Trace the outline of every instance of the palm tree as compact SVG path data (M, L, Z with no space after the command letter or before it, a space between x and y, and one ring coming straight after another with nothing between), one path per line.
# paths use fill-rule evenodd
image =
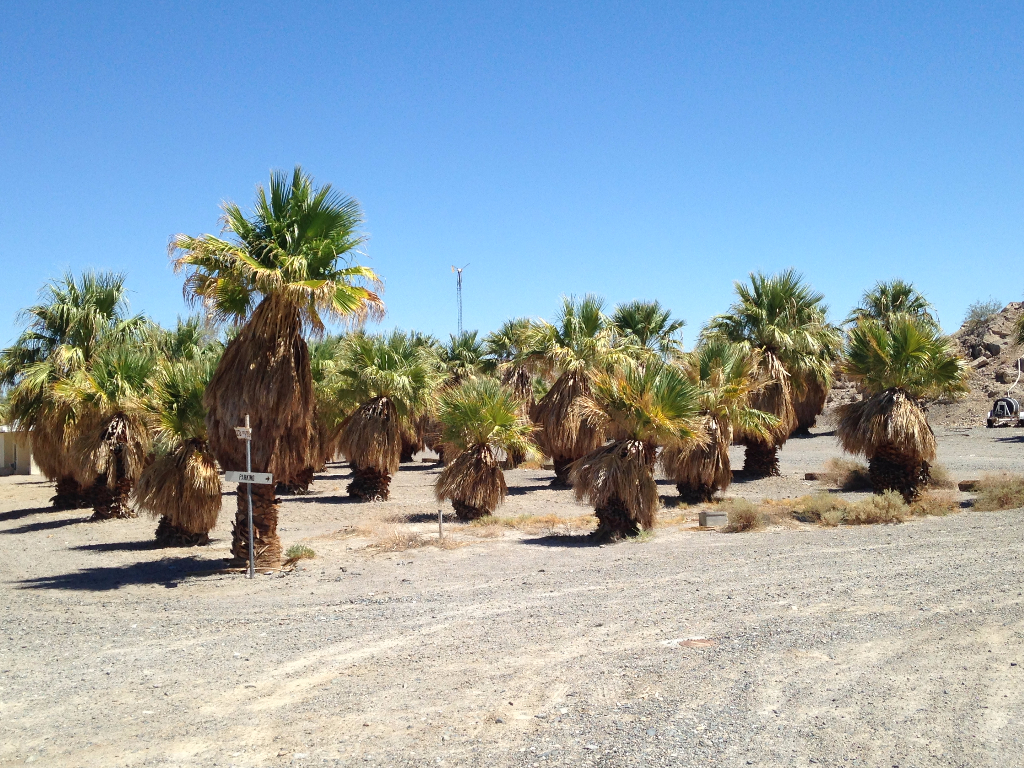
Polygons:
M341 353L342 396L349 402L359 404L341 424L338 447L352 465L353 479L346 490L350 496L365 500L388 500L391 476L399 469L403 430L411 428L410 419L426 410L433 390L441 379L428 351L399 330L385 336L353 335L348 339Z
M938 323L934 316L934 307L912 284L899 279L895 279L889 282L880 281L870 290L863 294L861 304L853 309L845 321L846 325L853 325L862 320L869 319L876 320L887 326L894 315L905 314L917 318L938 328Z
M209 533L215 526L222 502L218 466L208 444L203 399L206 388L216 368L217 358L213 356L189 356L189 351L181 350L180 359L163 362L154 376L152 393L147 399L148 419L155 438L155 454L140 474L135 490L135 501L140 508L160 517L155 536L161 546L193 546L209 544Z
M595 538L606 539L633 536L653 527L659 498L653 472L659 447L674 449L705 440L699 419L700 397L698 389L675 367L657 362L613 375L603 375L594 381L594 397L584 406L593 412L593 417L615 425L622 438L600 447L573 463L570 474L576 500L592 504L598 520Z
M484 342L487 357L500 382L513 393L520 405L522 417L528 420L536 404L534 382L535 378L529 364L529 336L535 325L529 318L517 318L505 322L499 329L485 337ZM525 460L526 454L513 447L506 451L508 468L515 468Z
M739 345L719 340L705 343L683 358L682 367L688 379L699 390L701 427L708 440L703 443L692 441L665 448L661 456L666 475L676 483L681 499L688 503L709 502L716 492L723 491L730 485L732 477L729 452L735 430L740 429L749 434L767 437L776 423L776 416L752 408L750 404L762 385L758 369L757 353L748 353Z
M214 319L244 323L226 348L204 398L210 447L222 467L232 469L245 467L244 445L233 432L248 414L252 420L252 470L272 473L277 481L290 482L308 466L313 428L314 397L309 351L303 334L322 335L325 318L355 323L383 313L383 304L374 289L380 282L373 271L353 261L364 238L360 231L363 217L358 202L336 192L328 185L316 188L312 179L297 166L290 178L282 172L272 172L268 189L258 187L255 208L248 217L233 202L222 205L225 239L211 235L176 235L170 247L176 270L186 270L185 295L204 304ZM273 485L259 485L252 488L255 553L259 566L273 566L280 562L281 547L277 532L278 506ZM232 549L236 562L248 559L246 494L239 492Z
M145 400L149 392L156 359L151 348L128 343L112 344L99 348L88 367L57 383L54 388L57 408L67 414L74 414L75 436L67 455L76 479L82 486L91 486L90 495L94 511L93 520L136 517L128 500L144 465L150 446Z
M438 501L450 500L459 519L467 521L491 514L507 495L507 487L495 451L516 452L525 455L531 451L529 437L533 426L522 417L522 403L515 395L492 378L471 378L456 387L442 392L439 397L438 418L443 427L442 438L455 458L442 471L435 484L435 496Z
M751 407L776 416L776 424L767 436L741 428L736 430L737 441L746 446L744 471L754 478L779 474L778 451L798 424L794 406L796 394L804 392L808 381L815 380L827 389L833 380L832 366L828 358L829 350L838 346L838 330L826 321L822 294L813 291L793 269L776 275L750 274L750 285L736 283L737 300L728 313L712 318L700 337L705 341L719 339L742 345L746 354L756 353L764 385L751 401Z
M683 352L681 333L686 321L672 318L670 310L661 306L657 301L634 301L617 306L612 317L612 324L618 334L637 347L658 355L665 360L673 360Z
M603 310L603 300L589 294L580 301L568 297L563 299L563 307L555 324L540 322L530 330L526 339L531 364L558 378L534 409L533 418L539 429L537 440L544 453L552 459L556 476L555 483L565 485L569 479L569 465L602 445L605 439L604 427L586 416L587 411L579 406L592 397L593 382L600 373L631 363L630 348L615 346L614 330Z
M840 407L837 435L841 445L848 452L865 455L869 461L869 476L876 494L895 489L909 502L917 496L919 486L928 480L929 466L936 454L936 441L922 404L923 399L941 396L955 396L967 391L967 369L964 361L955 354L950 339L942 335L930 321L897 313L886 320L862 319L848 333L842 371L860 385L865 394L864 399Z
M6 419L31 432L34 458L45 476L56 483L56 494L51 500L56 509L65 509L89 506L88 491L82 488L69 469L68 447L74 436L74 416L54 403L54 385L88 365L103 341L122 342L141 336L148 323L141 315L129 316L124 274L86 272L78 280L68 271L61 279L48 282L40 292L40 302L22 311L19 318L27 321L26 328L12 346L0 352L0 390L5 390L8 401Z

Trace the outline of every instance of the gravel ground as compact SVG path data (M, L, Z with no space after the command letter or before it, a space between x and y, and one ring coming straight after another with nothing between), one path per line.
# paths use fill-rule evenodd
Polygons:
M318 553L294 569L249 580L219 570L227 549L231 521L223 514L212 547L195 550L151 549L152 519L87 524L85 511L57 513L45 508L51 487L30 478L0 478L0 606L0 764L87 766L463 765L468 766L1017 766L1024 755L1023 512L963 513L899 525L823 529L794 523L747 535L696 530L691 511L665 513L667 525L641 541L591 548L576 537L447 525L449 548L380 549L413 533L437 536L432 465L417 462L395 476L393 501L383 505L348 504L342 496L347 473L338 466L316 480L315 493L283 502L284 546L302 541ZM978 430L941 433L942 461L960 479L999 469L1020 470L1015 431ZM754 498L806 494L817 487L801 478L838 452L832 436L790 441L782 454L784 478L734 485L733 492ZM552 472L508 472L512 493L502 515L558 515L563 533L587 510L574 504L570 492L547 489Z

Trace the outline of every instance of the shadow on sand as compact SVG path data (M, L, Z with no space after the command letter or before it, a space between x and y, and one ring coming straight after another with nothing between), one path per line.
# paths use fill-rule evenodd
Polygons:
M0 522L7 522L38 514L48 513L52 513L56 511L53 507L43 507L41 508L36 508L13 510L0 513Z
M165 548L158 545L155 539L146 539L148 540L120 542L108 542L80 545L69 547L69 549L77 551L106 552L128 552L152 550Z
M9 534L17 534L56 529L80 523L90 522L91 518L91 513L88 517L51 520L28 524L4 530L0 530L0 533Z
M525 538L521 540L522 544L538 546L553 547L567 547L571 548L590 547L596 547L610 542L606 540L597 539L589 534L568 535L564 534L552 534L534 538Z
M137 563L124 566L88 568L71 573L27 579L17 582L19 589L46 589L80 591L112 591L128 585L164 585L169 588L177 587L179 582L188 576L190 571L210 571L211 566L223 562L189 556Z

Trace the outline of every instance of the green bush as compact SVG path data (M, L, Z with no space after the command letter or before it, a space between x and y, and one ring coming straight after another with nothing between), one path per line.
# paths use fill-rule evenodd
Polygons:
M285 553L285 557L287 561L293 562L305 559L312 559L316 557L314 550L307 546L299 544L294 544Z

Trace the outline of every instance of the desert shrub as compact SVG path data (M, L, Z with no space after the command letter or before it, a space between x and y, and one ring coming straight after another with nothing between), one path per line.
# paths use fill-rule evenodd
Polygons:
M731 532L738 532L758 530L764 528L766 515L762 509L748 500L740 498L732 498L723 502L722 506L727 513L728 524L724 530Z
M861 501L850 505L847 511L844 522L849 525L866 524L891 523L903 522L911 511L899 492L889 490L881 494L876 494Z
M978 482L978 495L973 508L982 511L991 511L1013 509L1024 507L1024 476L1002 473L997 474L986 474Z
M929 480L927 484L930 488L947 489L955 489L957 485L956 481L948 470L944 465L936 464L929 467Z
M955 491L944 489L938 490L927 490L921 494L910 507L910 514L917 516L944 516L960 509L960 503L958 495Z
M293 544L284 554L286 561L291 562L307 559L312 559L316 557L314 550L306 545L298 544Z
M487 515L470 522L469 527L474 528L489 528L496 526L513 529L530 534L546 534L551 535L563 533L569 535L578 532L589 530L596 526L596 519L591 515L585 515L573 517L562 517L554 514L540 515L532 515L525 514L512 517Z
M796 500L797 517L805 522L818 522L829 527L833 527L843 522L850 503L829 493L818 493L813 495L802 497Z
M994 318L1002 309L1002 304L998 301L991 299L988 301L976 301L968 307L964 322L965 329L971 333L976 333L982 330L992 322Z
M824 469L819 475L820 479L844 491L859 491L872 489L867 466L859 461L847 459L833 458L826 461Z

